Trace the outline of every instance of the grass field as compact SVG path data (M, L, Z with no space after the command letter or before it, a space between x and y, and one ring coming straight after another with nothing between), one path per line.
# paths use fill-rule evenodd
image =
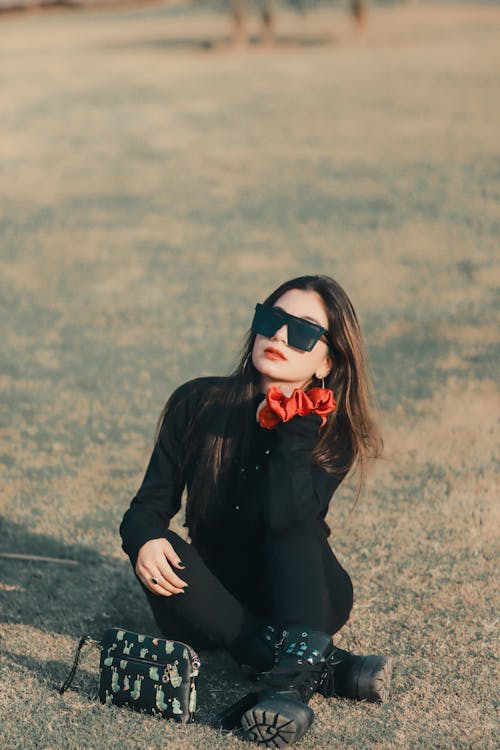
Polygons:
M346 288L360 316L375 381L386 449L353 513L354 480L344 483L330 504L331 543L353 579L356 599L351 621L339 634L339 644L359 652L391 652L396 659L391 701L379 706L313 697L316 720L300 748L495 748L495 624L496 485L498 316L494 301L500 273L494 255L499 233L500 8L417 6L372 10L366 43L355 41L345 12L318 10L305 18L282 12L276 48L231 50L225 42L229 25L222 15L162 8L94 13L53 13L3 17L0 26L1 381L0 454L2 473L1 552L68 557L78 565L0 559L1 642L0 743L2 749L133 750L249 747L207 726L211 715L250 687L226 652L202 653L198 723L187 727L100 705L96 699L98 653L85 651L73 688L60 697L56 688L66 676L78 637L87 632L97 637L111 624L153 633L155 626L119 541L118 524L142 478L152 447L154 425L164 402L176 385L198 375L225 373L232 367L255 304L283 280L309 271L331 274Z

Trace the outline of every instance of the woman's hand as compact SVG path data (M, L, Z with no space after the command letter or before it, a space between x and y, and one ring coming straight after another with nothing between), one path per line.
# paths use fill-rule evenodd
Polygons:
M176 575L171 565L181 569L185 567L181 562L171 543L164 537L150 540L141 546L139 550L135 570L136 574L145 586L154 593L164 596L169 596L173 594L184 593L184 587L189 585ZM156 584L152 582L153 578L157 580Z

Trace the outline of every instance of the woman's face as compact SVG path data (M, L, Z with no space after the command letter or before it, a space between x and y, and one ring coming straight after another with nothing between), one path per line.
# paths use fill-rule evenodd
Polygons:
M328 374L332 365L327 344L323 338L317 341L310 352L289 346L287 340L287 327L285 323L272 337L268 338L260 334L256 334L252 355L252 361L256 369L261 373L260 390L265 394L271 385L278 385L286 395L291 395L295 387L303 389L308 387L314 374L321 379ZM321 296L313 290L289 289L273 305L281 308L286 312L295 316L308 319L319 324L328 330L328 319ZM284 358L265 352L270 347L277 349Z

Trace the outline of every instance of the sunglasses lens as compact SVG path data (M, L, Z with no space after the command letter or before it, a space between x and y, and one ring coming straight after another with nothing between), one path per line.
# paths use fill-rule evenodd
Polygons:
M255 312L251 327L253 331L267 337L273 336L279 328L283 325L284 321L279 315L274 314L275 312L270 307L266 307L260 303L256 305Z
M323 333L322 329L304 320L297 319L275 308L257 303L251 329L255 332L267 337L273 336L280 327L286 323L288 335L287 340L288 344L292 347L310 352Z
M288 326L288 344L293 347L307 351L311 351L321 335L321 331L312 330L307 324L303 324L298 321L291 321Z

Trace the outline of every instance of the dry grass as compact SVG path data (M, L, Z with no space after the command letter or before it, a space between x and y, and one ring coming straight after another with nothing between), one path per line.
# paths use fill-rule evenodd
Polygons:
M354 42L345 14L320 10L303 21L284 12L276 49L232 52L225 44L227 20L214 14L182 14L166 9L3 18L1 26L0 173L2 252L0 287L2 350L0 460L3 466L1 550L76 558L79 567L1 559L2 748L82 749L241 747L239 738L218 734L205 724L212 712L249 687L227 654L204 654L199 723L188 728L99 705L95 699L97 654L85 655L78 688L60 697L55 689L66 674L78 635L118 623L152 632L154 625L119 544L117 526L144 473L158 412L174 386L194 376L228 371L234 360L254 302L285 278L312 271L331 273L347 288L359 312L375 377L387 450L352 514L353 482L340 489L331 504L332 543L354 580L356 600L351 622L340 634L340 643L361 651L391 652L396 662L392 700L380 707L314 697L315 723L300 745L305 748L494 748L495 707L495 515L498 322L494 296L499 277L493 250L498 240L498 81L500 13L496 8L435 8L419 6L373 11L366 44ZM315 43L330 29L337 43Z

